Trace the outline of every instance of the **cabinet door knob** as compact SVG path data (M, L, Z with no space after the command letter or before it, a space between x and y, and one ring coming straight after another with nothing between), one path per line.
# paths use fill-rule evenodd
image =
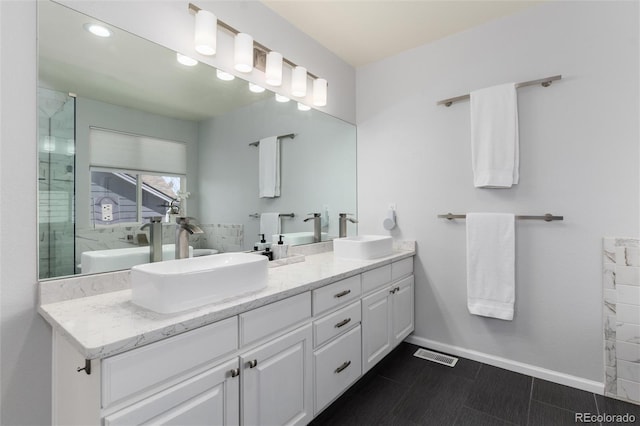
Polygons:
M339 373L346 369L351 363L351 361L347 361L345 362L335 370L335 373Z
M249 368L253 368L257 366L258 365L258 361L254 359L254 360L249 361L247 364L249 367Z
M344 296L352 292L350 291L352 290L345 290L341 292L334 295L335 298L339 298Z
M231 377L234 378L240 375L240 370L241 369L237 368L229 371Z
M339 323L335 324L335 328L339 328L342 327L347 324L351 321L351 318L348 318L341 321Z

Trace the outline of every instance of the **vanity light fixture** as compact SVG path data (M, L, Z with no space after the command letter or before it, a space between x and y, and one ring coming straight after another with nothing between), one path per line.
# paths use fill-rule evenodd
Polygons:
M298 110L303 111L308 111L312 108L302 103L298 102L297 107Z
M275 93L275 98L277 102L285 103L290 101L290 98L287 97L279 94L277 93Z
M318 78L313 81L313 104L316 106L327 106L327 80L322 78Z
M231 81L235 79L235 76L231 74L226 72L219 69L217 69L216 72L217 78L224 81Z
M249 90L254 93L261 93L265 91L265 88L256 84L250 82L249 85Z
M309 77L314 81L313 92L313 106L327 106L327 80L318 77L308 72L305 67L297 65L280 54L257 42L250 35L240 32L226 23L217 19L213 13L204 10L189 2L188 11L196 16L196 50L203 54L211 55L215 54L215 44L218 27L234 35L235 39L234 48L234 69L240 72L249 73L255 68L265 73L265 83L277 87L282 84L282 75L283 63L288 65L292 69L291 94L296 97L307 97L307 84ZM207 44L199 43L202 38L198 35L205 30L211 32L206 39L214 41ZM278 102L287 102L289 98L276 94ZM224 72L225 76L233 76Z
M301 66L297 66L293 68L292 75L291 92L293 96L298 97L302 97L306 96L307 90L307 69Z
M245 73L252 72L254 63L253 42L253 38L249 34L243 33L239 33L235 35L234 52L234 68L238 71Z
M104 26L99 24L89 23L85 23L83 26L84 29L89 32L96 36L105 38L109 37L113 34L112 33L108 28Z
M282 70L283 58L282 54L274 51L269 51L266 56L265 77L266 83L272 86L280 86L282 83Z
M176 57L178 62L183 65L191 67L192 66L198 65L198 61L192 58L185 55L179 54L181 53L176 53Z
M196 51L204 55L213 55L216 53L217 35L217 19L216 15L208 11L200 9L196 12L195 23L195 35L194 39Z

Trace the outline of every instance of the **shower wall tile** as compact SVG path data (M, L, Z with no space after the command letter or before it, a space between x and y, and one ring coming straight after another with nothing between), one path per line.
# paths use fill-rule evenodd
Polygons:
M616 325L616 339L627 343L640 344L640 325L618 322Z
M615 270L615 281L616 285L622 284L627 285L631 285L640 286L640 267L626 266L622 266L616 265Z
M619 360L617 364L617 377L635 382L640 382L640 363L621 360Z
M636 403L636 404L640 402L640 383L625 380L619 378L617 381L617 395L621 397Z
M640 306L636 305L632 305L620 303L617 303L616 308L616 312L617 322L633 324L640 324Z
M603 307L604 369L605 395L640 405L640 238L604 238L602 259Z

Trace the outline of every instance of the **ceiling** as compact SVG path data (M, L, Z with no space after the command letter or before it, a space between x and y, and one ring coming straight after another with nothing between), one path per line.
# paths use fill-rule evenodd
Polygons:
M419 0L413 1L393 0L261 0L265 5L354 67L358 67L447 36L541 3L546 0L501 0L495 1L473 0Z

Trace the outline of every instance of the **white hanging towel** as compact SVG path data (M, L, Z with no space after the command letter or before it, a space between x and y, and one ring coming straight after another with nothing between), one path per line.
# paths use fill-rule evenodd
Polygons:
M279 213L275 212L270 212L268 213L262 213L260 216L260 234L264 234L267 241L271 243L273 235L279 235L281 232L281 221Z
M515 291L515 218L514 214L492 213L467 213L466 218L467 252L467 298L468 310L472 314L512 321L514 312Z
M279 141L276 136L273 136L259 140L259 198L272 198L280 196L280 152Z
M507 188L519 182L519 142L517 100L517 95L515 83L509 83L470 92L472 166L474 175L474 187Z

